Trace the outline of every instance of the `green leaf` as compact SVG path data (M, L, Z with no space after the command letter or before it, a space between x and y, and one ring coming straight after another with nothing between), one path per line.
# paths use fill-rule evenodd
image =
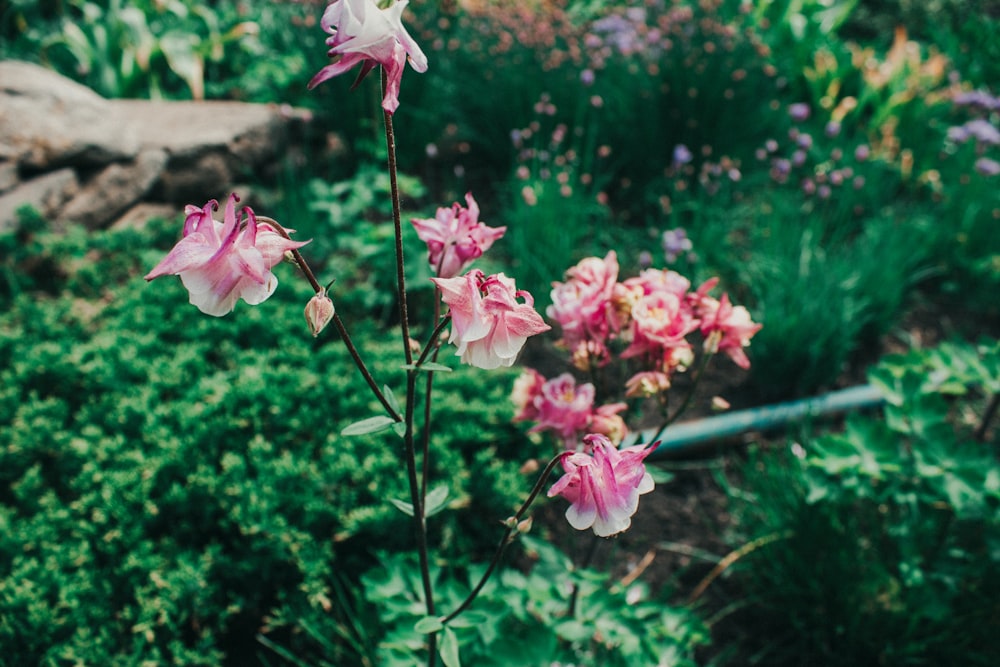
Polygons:
M449 492L447 485L442 484L437 486L428 493L425 500L425 517L433 516L445 508Z
M451 372L454 370L450 367L436 362L425 362L419 365L415 364L407 364L402 366L403 369L408 370L412 370L428 372Z
M402 414L402 410L399 403L392 390L388 385L383 385L383 392L386 399L392 409L398 414Z
M389 502L405 514L409 516L414 516L414 512L413 505L409 502L398 499L392 498L388 498Z
M341 431L341 435L350 436L374 433L380 432L388 429L397 423L392 419L387 416L380 415L352 423Z
M435 616L425 616L416 623L414 627L415 631L422 634L428 634L440 631L444 626L440 618Z
M460 667L459 647L457 637L453 630L447 627L444 627L440 644L439 651L445 667Z
M393 431L400 437L405 437L406 430L406 426L405 422L394 422L392 426Z

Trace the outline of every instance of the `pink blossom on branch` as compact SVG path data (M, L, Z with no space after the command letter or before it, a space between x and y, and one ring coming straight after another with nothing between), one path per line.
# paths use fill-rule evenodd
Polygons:
M640 495L650 492L655 487L652 478L646 470L643 461L658 445L648 447L641 445L618 450L606 436L595 434L584 436L584 442L593 453L576 452L564 455L562 462L565 473L548 491L548 497L560 495L571 503L566 512L566 517L571 526L578 530L592 529L597 536L608 537L622 532L630 528L632 515L636 512Z
M456 202L451 208L438 208L434 218L411 220L419 238L428 245L428 260L432 271L437 277L448 278L456 277L487 250L505 233L506 227L491 228L478 220L479 212L478 206L471 194L465 196L467 207L463 207Z
M321 69L307 85L310 89L322 82L346 72L361 63L358 82L379 64L383 67L387 75L388 84L384 92L382 108L389 113L394 113L399 104L398 98L402 74L407 59L415 72L426 72L428 65L426 56L401 24L401 16L409 0L398 0L386 9L380 9L373 0L334 0L327 7L321 20L322 28L333 36L326 39L329 57L340 57L337 61Z
M534 310L532 297L528 292L516 289L515 281L501 273L487 277L477 268L460 277L448 278L430 278L441 290L443 300L450 308L452 324L449 342L457 345L457 353L464 363L486 369L512 365L528 337L551 329Z
M222 316L232 311L237 300L241 298L252 306L261 303L273 293L278 282L271 269L282 260L286 251L299 248L308 243L291 241L278 233L272 225L258 221L250 207L244 207L237 216L235 207L238 197L234 194L228 199L222 223L212 218L213 211L218 209L218 203L213 199L200 209L189 205L181 239L161 262L144 277L148 281L167 275L179 275L190 296L190 302L209 315Z

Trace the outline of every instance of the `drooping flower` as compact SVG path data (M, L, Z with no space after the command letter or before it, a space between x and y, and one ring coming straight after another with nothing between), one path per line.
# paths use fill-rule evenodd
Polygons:
M450 278L431 278L441 290L443 300L450 308L452 324L449 342L457 345L457 353L464 363L486 369L512 365L528 337L550 329L534 309L533 298L528 292L516 289L515 281L501 273L487 277L477 268L463 276Z
M238 216L234 207L239 200L235 193L228 199L222 223L213 219L213 211L218 209L218 202L212 199L200 209L189 205L181 239L161 262L144 277L148 281L166 275L179 275L190 296L190 302L209 315L222 316L232 311L237 300L241 298L252 306L261 303L273 293L278 282L271 269L282 260L286 251L299 248L309 242L292 241L279 234L271 224L258 221L253 211L245 206Z
M455 203L449 208L438 208L434 218L411 220L419 238L428 245L428 259L431 269L437 277L450 278L457 276L486 251L505 233L506 227L491 228L479 221L479 208L472 195L469 193L465 196L467 208Z
M710 297L704 297L699 306L699 313L701 317L700 331L705 338L705 351L709 353L722 352L726 354L740 367L746 369L751 365L743 349L748 346L753 335L763 326L753 322L747 309L742 306L733 306L729 300L728 295L724 294L720 301Z
M407 59L415 72L426 72L428 64L425 55L403 26L401 22L402 13L409 0L397 0L386 9L380 9L373 0L334 0L327 7L321 20L322 28L332 36L326 39L329 57L340 57L337 61L321 69L307 85L310 89L322 82L348 71L360 63L359 81L378 65L383 67L387 75L388 84L384 92L382 108L393 114L399 105L398 97L403 70Z
M576 452L564 455L562 462L565 473L548 491L548 497L560 495L571 503L565 514L569 524L578 530L592 529L597 536L606 537L618 534L631 527L631 516L637 511L639 495L647 493L654 488L654 483L642 462L658 445L648 447L641 445L618 450L606 436L591 433L583 439L593 454Z

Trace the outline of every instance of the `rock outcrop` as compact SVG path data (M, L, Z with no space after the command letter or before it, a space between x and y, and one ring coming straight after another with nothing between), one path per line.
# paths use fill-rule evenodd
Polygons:
M18 208L30 206L58 225L74 222L93 228L106 227L123 218L133 223L139 211L164 210L173 205L179 213L187 203L200 205L212 198L223 200L238 183L258 182L273 173L297 128L308 116L283 107L223 101L108 100L79 84L41 66L19 61L4 61L0 63L0 233L16 224Z

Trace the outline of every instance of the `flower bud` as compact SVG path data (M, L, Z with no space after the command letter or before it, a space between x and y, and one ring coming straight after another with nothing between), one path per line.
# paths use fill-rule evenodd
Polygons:
M321 289L307 304L304 312L305 318L312 334L315 338L327 325L332 319L335 313L334 305L332 301L326 294L325 289Z

